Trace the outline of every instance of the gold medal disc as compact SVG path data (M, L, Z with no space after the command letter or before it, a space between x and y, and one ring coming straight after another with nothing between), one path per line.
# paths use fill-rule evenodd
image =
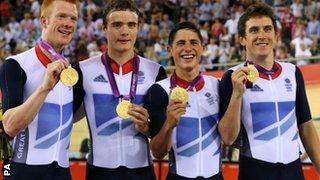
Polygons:
M248 73L247 78L250 82L254 83L258 80L259 76L259 72L258 71L255 67L254 65L249 65L247 66L249 70L249 75Z
M79 77L77 72L74 68L70 67L67 68L63 70L62 71L60 75L60 79L63 84L67 86L71 86L70 87L75 85L78 81Z
M188 102L188 98L189 98L187 90L183 88L176 86L176 87L172 89L170 96L170 99L173 100L178 100L182 102L182 103L186 103Z
M131 102L127 100L123 100L117 105L116 110L116 112L119 117L123 119L127 119L131 116L128 113L129 107L131 106Z

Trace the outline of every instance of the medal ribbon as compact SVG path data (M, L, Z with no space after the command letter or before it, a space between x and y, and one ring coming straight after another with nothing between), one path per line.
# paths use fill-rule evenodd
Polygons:
M195 86L199 81L203 79L203 77L201 73L199 73L199 75L188 85L187 89L188 91L192 91ZM170 79L170 89L172 89L176 87L177 85L177 76L175 71L174 71Z
M52 56L54 60L55 61L59 59L62 59L66 61L64 56L62 55L64 54L61 54L55 51L55 49L47 42L41 39L40 40L38 44L47 52L52 55Z
M133 68L131 80L130 89L129 95L120 95L120 93L117 85L115 79L114 75L111 68L110 63L111 59L105 52L102 56L102 61L105 67L110 83L114 97L118 98L122 96L123 98L123 99L127 100L134 99L136 92L138 80L138 76L139 64L140 60L138 56L136 55L134 55L133 60Z

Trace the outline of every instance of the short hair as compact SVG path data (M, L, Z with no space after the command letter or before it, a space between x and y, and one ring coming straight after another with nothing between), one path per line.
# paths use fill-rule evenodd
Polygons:
M175 25L171 31L170 32L168 40L168 44L171 45L172 45L176 34L179 30L183 29L187 29L192 31L196 33L198 36L201 42L202 43L203 43L203 39L199 30L195 24L191 22L187 21L183 22L182 22L175 24Z
M43 0L43 1L42 5L41 3L40 16L42 16L46 13L51 9L50 7L55 0ZM77 5L77 2L79 1L75 0L59 0L62 1L69 2L69 3Z
M240 37L245 37L246 33L245 31L246 29L246 23L250 18L257 17L269 17L271 20L274 27L275 33L277 30L276 19L272 8L268 5L263 3L258 3L250 6L249 6L239 19L237 29L238 29L238 33Z
M123 11L128 10L134 12L138 15L138 20L140 23L140 18L142 15L139 10L135 3L131 0L111 0L103 10L103 25L106 26L107 24L107 17L110 12L117 11Z

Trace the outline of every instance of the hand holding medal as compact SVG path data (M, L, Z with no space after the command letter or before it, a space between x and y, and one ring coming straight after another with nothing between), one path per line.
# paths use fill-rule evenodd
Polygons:
M77 82L79 78L77 71L69 65L69 67L63 70L62 71L60 75L60 79L63 84L70 87L75 85ZM65 61L66 61L62 54L60 54L54 50L52 46L46 42L42 40L40 40L39 44L42 49L47 56L52 58L55 61L61 59Z

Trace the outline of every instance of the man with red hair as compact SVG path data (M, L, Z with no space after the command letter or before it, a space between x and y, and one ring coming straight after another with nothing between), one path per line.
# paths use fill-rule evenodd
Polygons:
M6 167L10 167L10 172L5 174L4 179L71 179L69 167L68 151L73 119L73 110L76 109L77 103L72 100L76 97L74 90L60 82L60 73L68 67L69 63L63 56L63 49L71 40L77 24L78 14L76 4L76 0L60 0L56 1L44 0L41 9L40 21L42 28L42 32L41 39L36 46L20 54L7 58L0 70L0 85L3 95L2 99L4 112L3 119L3 129L7 137L14 137L13 144L13 155L10 160L10 164L5 164Z

